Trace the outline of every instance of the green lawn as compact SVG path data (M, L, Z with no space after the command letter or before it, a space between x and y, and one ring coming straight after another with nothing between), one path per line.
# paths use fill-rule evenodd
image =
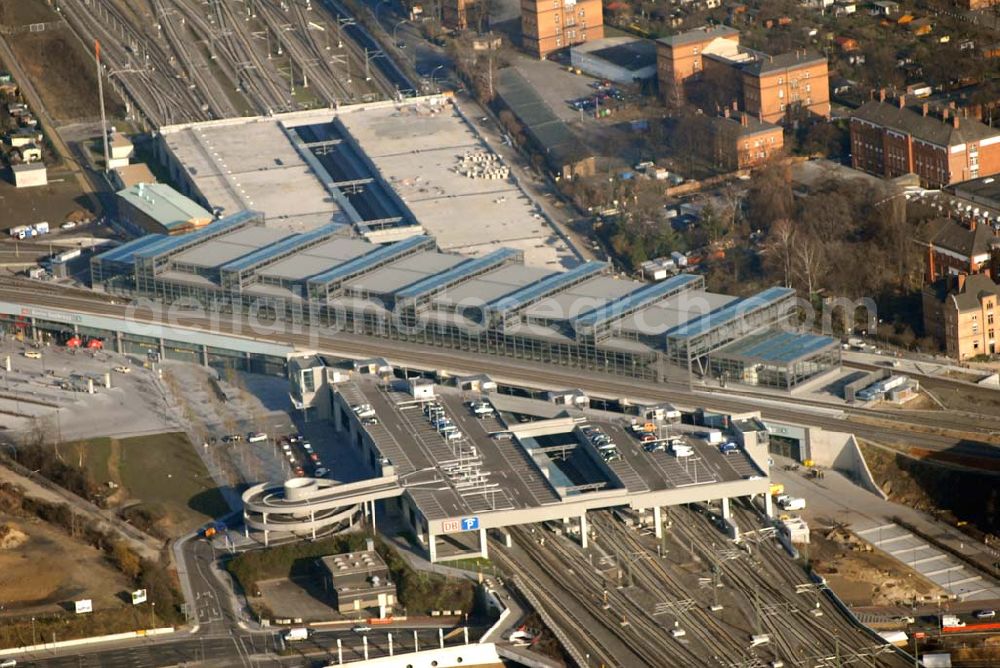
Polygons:
M162 528L168 533L178 535L199 525L211 518L228 514L229 508L185 434L177 432L121 439L99 438L85 442L83 465L95 482L103 484L110 480L124 488L126 502L140 501L142 507L157 516L165 515L167 526ZM79 449L71 444L64 454L79 463Z

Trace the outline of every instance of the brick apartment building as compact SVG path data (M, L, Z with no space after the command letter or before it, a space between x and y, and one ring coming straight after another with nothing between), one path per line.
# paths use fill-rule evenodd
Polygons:
M883 92L878 101L870 101L856 110L851 119L852 167L890 179L912 173L917 175L923 187L936 188L963 181L1000 173L1000 128L991 128L972 118L960 117L948 107L931 113L926 103L918 110L907 106L905 95L894 101L886 101Z
M522 38L522 45L525 50L542 60L555 51L577 44L604 38L603 17L603 9L601 0L521 0Z
M798 108L825 118L829 117L831 110L828 65L826 56L804 50L795 52L763 57L741 67L744 107L749 114L761 116L767 122L776 123L786 117L789 110Z
M729 169L748 169L759 165L783 151L783 131L781 127L751 116L744 111L731 116L728 112L723 116L711 118L712 154L711 158L717 165Z
M685 89L690 83L701 79L705 68L704 57L707 51L720 51L727 50L726 42L730 42L734 48L739 44L740 35L738 30L722 25L712 25L698 28L682 33L658 39L656 43L657 53L657 75L661 93L669 103L672 99L680 101L687 97Z
M924 332L944 341L948 357L958 360L964 360L980 355L992 355L1000 352L996 334L1000 324L1000 287L987 274L961 275L942 278L924 288L923 294Z
M769 55L740 46L740 33L731 27L715 25L703 27L657 40L657 67L661 93L668 104L678 104L688 99L694 86L715 86L714 97L726 106L734 102L744 111L769 123L781 122L796 108L825 118L830 116L829 76L827 59L822 55L805 50L776 55Z

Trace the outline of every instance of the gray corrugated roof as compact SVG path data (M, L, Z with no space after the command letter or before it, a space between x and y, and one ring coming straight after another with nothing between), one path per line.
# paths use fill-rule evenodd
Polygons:
M712 25L708 26L704 26L678 34L661 38L656 41L672 47L681 45L706 41L719 37L726 37L739 34L739 30L723 25Z
M908 134L918 139L940 146L952 146L972 141L978 141L991 137L1000 136L1000 129L989 127L982 123L971 118L960 118L959 127L955 128L951 120L946 121L934 116L925 116L909 108L902 108L896 103L869 101L856 110L852 117L877 125Z
M504 102L518 118L534 141L542 148L551 164L559 167L563 165L581 160L589 156L582 146L565 123L559 119L526 79L511 66L499 71L497 90Z

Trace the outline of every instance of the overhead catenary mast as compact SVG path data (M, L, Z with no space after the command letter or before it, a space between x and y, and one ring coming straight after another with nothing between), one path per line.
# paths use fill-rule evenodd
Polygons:
M104 163L104 170L106 173L110 171L110 161L108 141L108 137L103 89L103 76L100 58L100 44L98 40L95 40L95 58L97 66L97 74L101 120L101 126L103 143Z

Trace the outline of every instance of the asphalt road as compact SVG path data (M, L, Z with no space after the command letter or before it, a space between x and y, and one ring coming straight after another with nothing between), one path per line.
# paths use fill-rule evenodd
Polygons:
M255 665L326 665L337 662L339 639L344 662L364 659L365 647L362 635L349 630L318 632L310 640L284 645L275 631L218 633L209 634L203 631L166 640L159 638L130 643L126 646L96 648L92 651L76 650L54 656L38 653L18 659L18 665L51 668L151 668L203 662L214 667L245 667ZM393 654L414 651L414 629L418 633L417 648L426 649L439 644L437 629L393 628ZM388 630L378 630L368 634L368 658L389 656ZM452 646L463 641L459 635L445 643Z

